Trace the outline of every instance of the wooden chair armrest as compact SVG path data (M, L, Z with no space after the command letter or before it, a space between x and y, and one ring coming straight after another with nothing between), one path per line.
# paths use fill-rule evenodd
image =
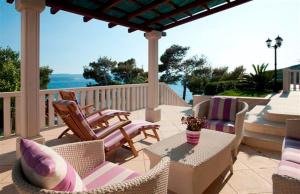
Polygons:
M79 107L82 109L80 110L85 110L94 106L94 104L91 104L89 105Z

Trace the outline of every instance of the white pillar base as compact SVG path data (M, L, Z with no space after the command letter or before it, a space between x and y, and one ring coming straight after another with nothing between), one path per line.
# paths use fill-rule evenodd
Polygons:
M157 108L153 109L146 108L146 113L145 118L146 116L146 121L153 122L157 122L161 120L161 109Z
M30 138L25 138L31 140L40 144L45 144L45 139L44 137L39 135L39 136L34 137ZM19 159L20 157L20 141L22 137L18 137L16 141L16 158Z

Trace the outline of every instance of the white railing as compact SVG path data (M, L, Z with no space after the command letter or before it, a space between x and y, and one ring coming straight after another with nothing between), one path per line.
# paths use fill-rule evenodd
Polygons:
M130 84L128 85L121 85L103 86L93 87L75 88L65 89L75 91L80 104L82 106L93 104L96 110L107 108L131 111L142 109L146 107L147 99L147 84ZM20 92L7 92L3 93L0 93L0 101L3 100L3 117L0 113L3 119L3 132L0 136L8 137L14 134L19 134L20 128ZM52 104L53 101L60 99L58 91L62 89L53 89L49 90L40 90L40 129L50 128L63 125L62 121L55 113ZM160 93L159 100L160 105L189 106L186 102L182 99L165 83L160 83L159 89ZM0 130L1 132L1 125Z
M284 92L293 91L299 91L300 89L300 70L294 70L286 68L286 69L283 70L283 90Z

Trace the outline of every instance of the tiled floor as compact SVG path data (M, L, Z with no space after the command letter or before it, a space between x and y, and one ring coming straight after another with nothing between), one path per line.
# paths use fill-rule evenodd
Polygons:
M226 172L222 175L207 189L205 193L221 193L225 194L246 193L272 193L272 182L271 177L277 166L280 158L280 153L275 153L263 151L259 151L241 144L240 151L234 164L234 171L233 176ZM142 149L156 142L156 140L151 138L144 139L142 134L134 139L135 145L139 151L139 157L133 158L130 152L121 148L113 155L108 159L114 162L118 163L123 166L138 171L142 173L149 170L150 163L146 153L145 155ZM16 137L4 140L0 140L0 193L12 194L16 192L12 183L11 176L11 167L15 160L15 145ZM192 110L188 107L161 106L162 112L162 120L158 122L161 126L159 133L161 140L186 129L180 124L180 119L183 115L190 114ZM59 141L56 139L60 132L63 131L64 127L42 131L41 135L45 137L48 145L51 146L62 143L70 142L74 140L68 136ZM141 110L132 112L131 119L144 119L144 110Z

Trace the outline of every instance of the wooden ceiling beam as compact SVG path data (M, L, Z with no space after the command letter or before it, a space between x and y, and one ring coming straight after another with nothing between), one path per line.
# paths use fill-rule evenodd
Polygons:
M211 15L225 10L242 4L252 1L253 0L236 0L232 2L222 5L215 8L211 8L210 10L203 12L200 13L192 16L188 18L180 20L179 21L168 25L161 29L161 31L162 31L178 26L195 20Z
M198 6L200 6L207 3L210 0L197 0L197 1L190 3L186 5L173 10L165 14L160 15L160 16L146 22L141 25L148 26L154 23L160 22L162 20L167 19L175 15L188 11L188 10ZM129 29L129 32L131 32L135 31L135 29Z
M54 7L51 7L50 9L50 13L54 15L55 14L59 11L59 9Z
M46 0L46 5L52 7L69 12L74 13L85 16L85 17L98 19L103 21L116 23L116 24L124 26L131 28L133 28L137 30L141 30L146 32L151 30L152 29L141 25L139 25L129 22L125 20L120 19L107 15L104 14L100 12L92 11L88 9L80 8L79 7L68 4L64 4L61 0Z
M143 13L147 12L148 11L152 11L158 6L165 3L171 1L169 0L154 0L154 1L147 5L144 5L140 3L137 1L132 1L137 4L141 7L141 8L131 13L130 13L121 19L128 20L129 20L135 17L137 17ZM111 28L115 26L116 26L116 24L110 23L108 24L109 28ZM158 12L155 13L160 15L160 13L156 13Z

